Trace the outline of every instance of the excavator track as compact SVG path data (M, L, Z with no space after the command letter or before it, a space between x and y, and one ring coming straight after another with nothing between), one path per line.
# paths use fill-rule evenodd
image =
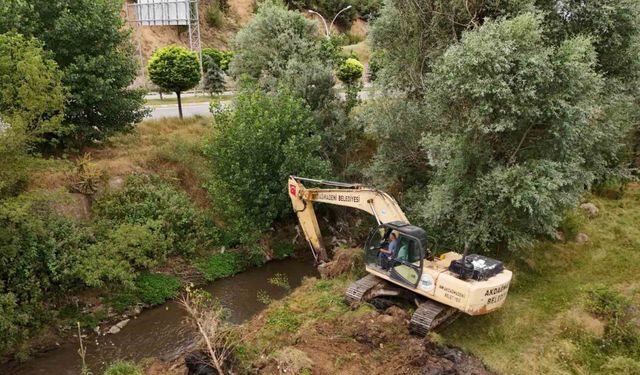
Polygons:
M358 280L350 285L345 293L345 301L352 307L363 301L367 298L367 293L385 281L373 275L370 274Z
M456 309L428 299L427 301L419 305L412 317L409 326L409 331L420 336L426 336L428 332L437 328L442 327L453 321L458 316L460 312Z

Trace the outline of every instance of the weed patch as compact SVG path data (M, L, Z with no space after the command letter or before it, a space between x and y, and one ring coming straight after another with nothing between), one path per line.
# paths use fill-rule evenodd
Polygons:
M180 282L176 277L169 275L158 273L142 273L137 278L135 282L137 290L143 302L150 305L158 305L163 303L169 299L176 297L181 286Z

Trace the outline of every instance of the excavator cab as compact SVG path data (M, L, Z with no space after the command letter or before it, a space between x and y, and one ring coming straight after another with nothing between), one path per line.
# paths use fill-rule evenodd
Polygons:
M423 229L405 222L397 221L381 224L371 232L365 245L365 262L367 266L385 274L394 279L414 288L417 286L421 278L424 259L431 255L425 250L428 249L426 232ZM396 250L386 254L383 250L389 249L390 241L390 237L393 232L397 238Z

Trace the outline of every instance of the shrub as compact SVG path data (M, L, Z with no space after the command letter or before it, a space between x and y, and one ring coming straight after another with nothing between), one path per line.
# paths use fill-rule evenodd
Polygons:
M364 71L364 67L357 59L353 58L348 58L339 66L336 72L336 76L340 80L347 85L352 85L357 83L362 77Z
M626 185L628 181L626 179L619 177L609 177L600 182L596 183L593 187L593 191L596 195L607 198L612 199L620 199L624 196L624 192Z
M122 286L133 289L136 271L150 268L164 261L168 252L168 242L162 231L162 223L151 221L144 225L138 224L122 224L106 234L105 239L90 246L81 254L77 267L78 276L87 286L100 287L105 285Z
M159 273L148 273L144 272L138 276L135 281L136 288L143 302L150 305L158 305L164 303L165 301L176 297L181 286L180 282L176 277Z
M214 0L207 8L205 12L205 19L208 25L208 26L218 28L222 26L224 21L224 15L218 1Z
M0 338L0 353L10 349L38 331L40 326L51 318L51 310L46 306L47 298L75 290L78 286L76 268L81 249L95 241L90 230L65 217L56 215L50 205L65 198L61 193L50 194L32 193L0 201L0 281Z
M229 70L229 66L234 56L234 51L225 51L219 50L215 48L202 48L203 66L206 71L209 67L209 62L204 57L210 57L215 64L225 73Z
M105 370L104 375L143 375L144 373L142 369L137 365L131 362L125 361L117 361L113 363Z
M135 174L128 177L122 190L114 192L109 192L95 202L93 209L97 217L119 223L145 225L150 222L158 223L161 227L169 246L168 254L189 254L207 246L217 238L216 229L211 226L200 212L195 209L192 202L185 193L178 191L169 184L162 181L156 176Z
M252 240L275 219L292 215L286 188L286 181L289 175L324 176L328 174L329 164L320 158L320 138L316 135L317 127L311 112L300 99L295 98L285 89L274 95L257 90L252 92L243 92L237 99L235 112L218 116L212 137L205 146L205 153L213 162L213 178L207 185L216 213L226 221L227 229L233 231L235 238L241 242Z
M221 93L225 90L225 82L224 77L220 68L213 60L210 56L203 56L203 60L206 62L205 67L203 79L203 89L211 95Z

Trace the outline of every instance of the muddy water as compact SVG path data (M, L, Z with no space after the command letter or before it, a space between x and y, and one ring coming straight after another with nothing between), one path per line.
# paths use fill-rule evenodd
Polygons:
M193 346L195 336L191 330L184 322L184 313L177 302L170 302L163 305L144 311L136 318L131 320L118 334L101 336L91 334L85 340L87 351L87 362L94 374L101 374L106 365L117 359L128 359L137 361L144 358L155 357L170 359ZM229 319L235 323L242 323L266 307L256 299L258 290L264 290L274 299L283 297L286 293L283 289L270 284L267 279L278 273L287 275L289 283L293 289L300 284L304 276L316 276L316 272L311 258L292 258L284 260L270 262L262 267L253 269L232 277L214 282L204 288L220 300L229 313ZM0 365L0 374L31 375L41 374L54 375L77 375L81 366L80 358L77 353L77 345L65 344L57 349L39 355L25 363Z

